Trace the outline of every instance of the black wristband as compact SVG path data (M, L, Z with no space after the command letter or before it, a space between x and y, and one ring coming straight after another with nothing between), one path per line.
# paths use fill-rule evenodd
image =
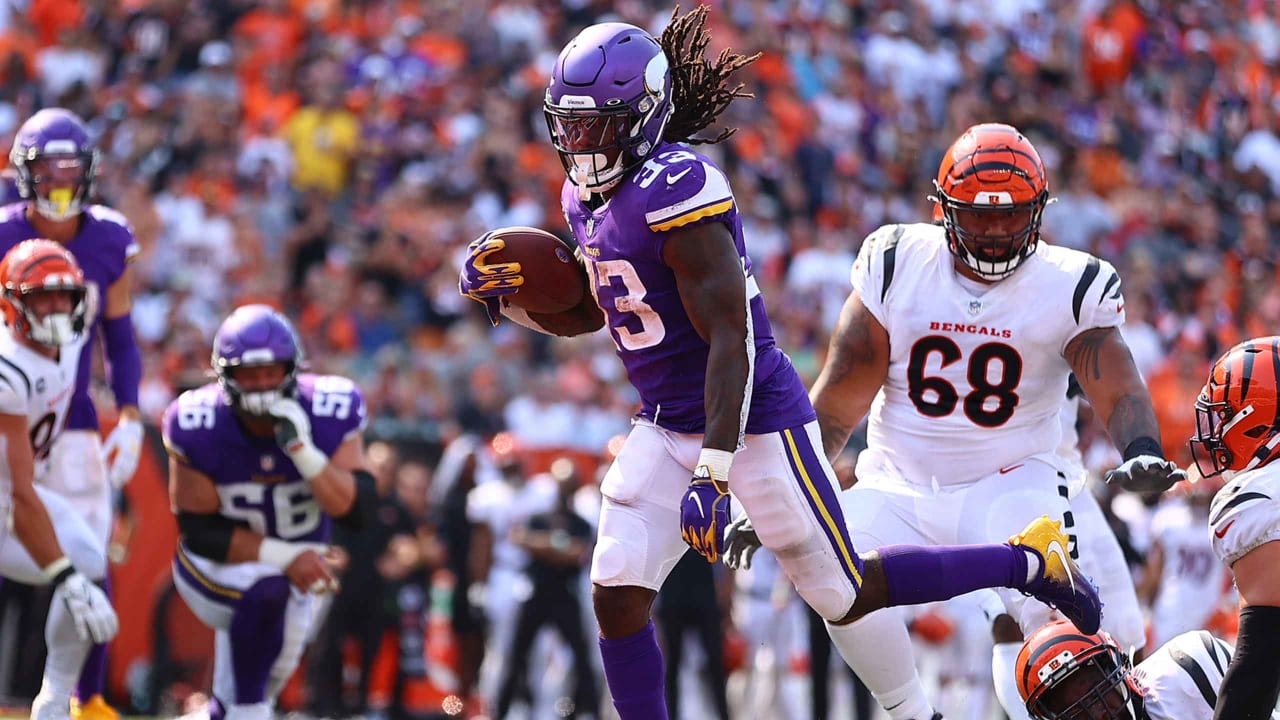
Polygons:
M1163 460L1165 459L1161 445L1158 441L1148 436L1142 436L1130 442L1124 449L1122 455L1124 460L1126 461L1142 455L1154 456Z
M76 571L74 566L68 565L55 576L50 584L51 587L56 589L59 586Z

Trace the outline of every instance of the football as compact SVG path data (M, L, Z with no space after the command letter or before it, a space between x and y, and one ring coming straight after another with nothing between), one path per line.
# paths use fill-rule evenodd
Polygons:
M519 262L525 282L516 292L505 299L529 312L549 314L564 312L578 305L586 291L583 272L574 256L574 249L551 233L533 227L508 227L493 231L492 237L502 239L506 244L505 248L490 257L490 262Z

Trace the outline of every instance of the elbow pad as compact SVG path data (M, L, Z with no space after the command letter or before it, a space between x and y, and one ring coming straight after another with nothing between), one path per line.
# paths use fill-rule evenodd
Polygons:
M217 513L197 513L178 511L177 520L183 544L188 550L197 555L219 563L226 562L230 548L234 531L238 524L229 518Z
M355 494L350 509L343 516L334 518L335 522L352 531L358 531L372 524L372 517L378 502L378 496L375 479L370 473L364 470L352 470L355 483Z

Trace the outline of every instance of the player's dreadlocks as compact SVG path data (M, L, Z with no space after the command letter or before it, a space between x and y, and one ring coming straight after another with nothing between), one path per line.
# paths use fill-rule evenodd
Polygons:
M760 52L748 57L724 49L714 63L705 58L705 50L711 38L704 26L709 6L700 5L682 16L678 6L674 9L671 20L661 35L660 43L671 65L673 114L663 134L663 139L669 142L685 142L693 144L718 143L730 137L738 128L726 128L713 138L695 138L694 134L713 123L735 98L753 98L755 94L742 91L743 83L739 83L731 89L727 86L729 75L759 59Z

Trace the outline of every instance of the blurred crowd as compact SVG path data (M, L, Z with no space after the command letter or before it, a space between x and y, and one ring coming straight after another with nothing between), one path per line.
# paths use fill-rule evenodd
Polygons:
M439 456L459 436L488 449L497 434L533 475L565 451L588 490L611 439L625 432L636 401L606 334L554 342L508 323L491 330L479 306L457 295L458 258L468 241L490 228L524 224L566 233L557 202L563 172L546 136L540 107L550 67L561 45L584 25L612 18L660 32L673 8L664 0L19 0L0 4L0 146L32 111L52 104L70 108L89 120L104 156L99 195L131 220L144 251L133 267L134 319L146 362L141 408L154 421L177 391L206 381L209 340L218 322L235 304L266 300L296 317L314 368L353 376L368 396L371 439L383 441L390 498L415 545L398 544L401 565L452 568L458 576L502 566L519 575L530 551L517 545L511 559L478 558L467 523L483 525ZM755 99L736 101L720 122L740 131L723 145L705 146L729 173L777 338L807 380L816 376L861 238L882 223L929 221L931 184L943 151L965 127L981 121L1011 122L1032 138L1046 163L1056 201L1045 211L1045 241L1088 250L1116 264L1124 280L1127 339L1151 388L1168 455L1185 462L1194 399L1212 359L1236 341L1280 329L1280 4L1269 0L711 0L712 48L764 53L740 78ZM1097 470L1111 462L1105 434L1085 428L1086 457ZM1143 524L1150 515L1130 508L1122 521ZM460 642L464 667L479 650Z

